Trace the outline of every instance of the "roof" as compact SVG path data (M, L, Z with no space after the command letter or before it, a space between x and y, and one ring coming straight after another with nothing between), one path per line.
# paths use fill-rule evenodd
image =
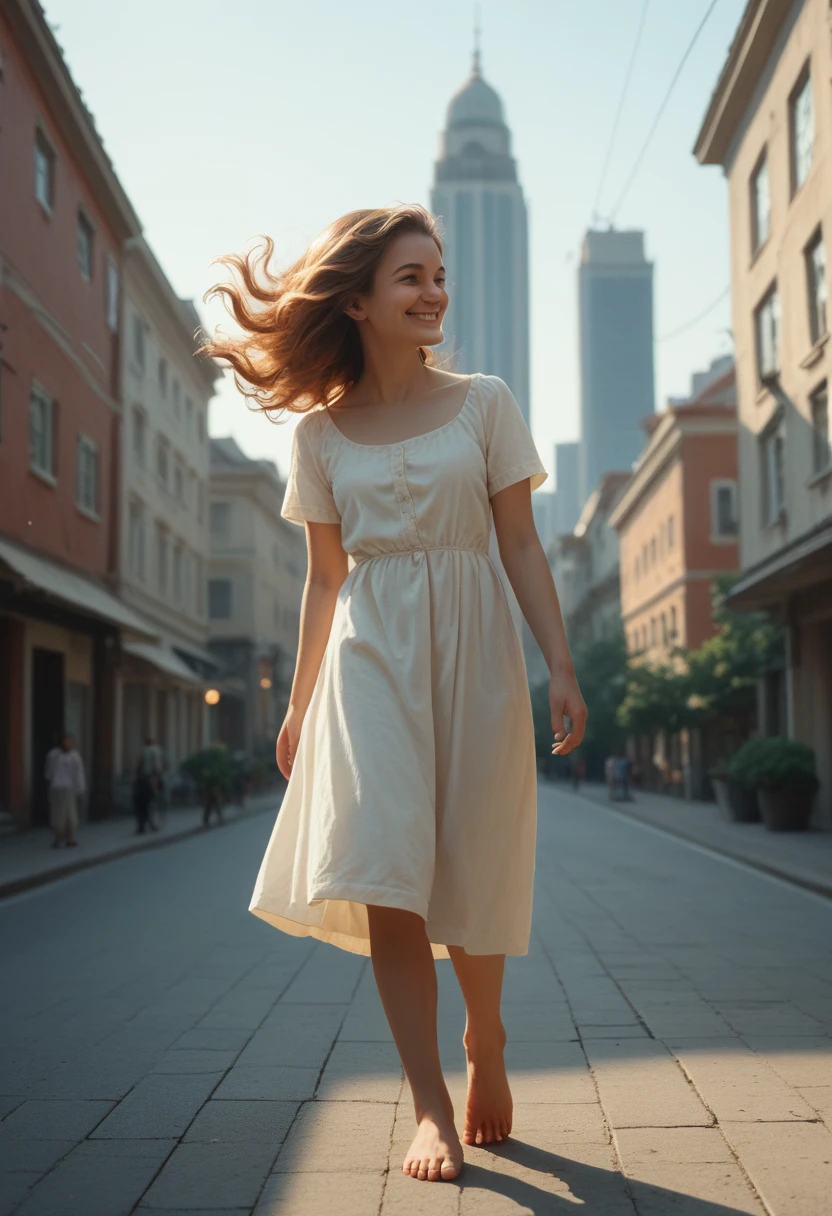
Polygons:
M469 78L451 100L448 107L446 122L447 126L469 123L504 124L504 114L501 100L495 89L482 78L479 69L479 65L475 62L474 70Z
M701 164L725 164L733 137L745 113L753 91L776 44L782 26L794 7L794 0L748 0L710 101L693 149L694 154Z
M630 471L618 470L604 473L585 504L573 533L578 537L586 535L594 519L599 516L603 517L609 514L632 475Z

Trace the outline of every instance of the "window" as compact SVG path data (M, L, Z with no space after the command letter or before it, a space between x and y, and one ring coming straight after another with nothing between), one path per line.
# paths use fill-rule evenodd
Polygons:
M805 250L808 298L810 338L813 345L827 334L827 291L825 247L821 230L819 229Z
M212 536L219 539L226 539L230 534L231 502L212 502L210 508L210 526Z
M168 477L169 459L168 444L164 439L160 438L157 447L157 475L159 480L166 490L168 487Z
M832 467L832 446L830 442L828 403L828 385L825 381L812 395L810 399L813 434L813 471L818 474L825 471Z
M203 444L205 437L205 429L204 418L202 412L198 410L197 413L197 431L199 442Z
M195 559L196 603L196 608L197 614L201 617L204 611L204 595L203 568L202 559L197 555Z
M117 333L119 326L119 279L117 266L113 259L108 256L106 260L106 318L108 327L112 333Z
M655 565L656 559L656 540L655 536L651 538L650 545L650 559L651 565Z
M757 366L759 382L763 383L766 378L779 371L779 349L780 303L776 285L770 289L757 309L755 315L755 323L757 354Z
M143 504L136 499L130 503L129 514L129 539L128 537L130 570L133 576L143 582L145 578L145 514Z
M770 187L767 155L764 151L751 178L751 229L752 253L755 253L768 237L770 229Z
M174 548L173 553L173 594L174 602L178 605L183 604L183 551L181 546L177 544Z
M650 645L655 646L657 642L657 622L655 617L652 617L650 623Z
M779 415L776 421L760 437L760 448L762 472L763 506L763 524L771 524L778 521L785 507L785 422L783 416Z
M667 541L668 549L672 549L674 547L675 539L675 517L671 515L668 517L667 524Z
M197 519L199 523L203 523L204 513L204 488L203 484L200 480L197 485L197 493L196 497L197 509Z
M811 74L807 63L800 76L789 101L790 153L791 167L791 190L793 194L800 188L807 176L812 163L814 135L814 123Z
M146 366L146 353L145 326L141 316L135 315L133 321L133 354L136 367L142 374Z
M677 611L675 605L672 605L670 609L670 636L671 640L675 640L677 636Z
M732 481L711 481L711 529L712 537L716 539L731 538L736 537L738 531L737 510L737 490L736 483Z
M168 365L165 358L160 358L158 364L158 381L160 394L163 398L167 398L168 382Z
M662 644L666 646L668 642L668 638L667 617L665 612L661 612L661 632Z
M174 378L172 386L174 415L179 416L180 412L181 398L181 387L180 382Z
M208 586L208 595L209 617L213 619L230 619L232 612L232 585L229 579L209 579Z
M133 431L133 452L134 458L138 464L144 465L146 456L146 419L143 409L134 406L132 413Z
M29 448L31 468L50 478L54 478L54 454L55 404L53 400L40 385L33 384L30 396L29 421Z
M169 539L167 530L162 524L157 524L157 588L160 596L166 596L168 587L168 567Z
M84 512L95 515L98 511L99 454L97 445L86 436L79 434L76 447L76 504Z
M83 210L79 210L77 218L77 256L82 275L89 283L93 276L93 260L94 230L91 222Z
M186 420L189 426L191 424L193 415L193 400L189 397L185 397L185 404Z
M55 183L55 152L41 129L37 128L35 134L34 159L34 188L35 196L39 203L51 214L54 205Z
M180 503L184 502L184 482L182 466L178 460L174 463L174 493L176 498Z

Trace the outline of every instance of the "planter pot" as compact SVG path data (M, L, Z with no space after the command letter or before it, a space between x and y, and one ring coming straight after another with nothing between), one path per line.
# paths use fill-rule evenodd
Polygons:
M734 822L758 822L760 818L760 808L758 804L757 791L748 788L729 778L711 777L717 803L728 819Z
M774 831L793 831L804 830L809 826L814 798L814 792L782 790L768 790L760 789L757 791L763 820L767 829Z

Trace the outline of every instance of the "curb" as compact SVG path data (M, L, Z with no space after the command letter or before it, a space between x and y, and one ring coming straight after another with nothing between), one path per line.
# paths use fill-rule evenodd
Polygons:
M828 899L832 899L832 877L828 880L817 879L803 875L788 868L749 855L738 849L732 849L703 839L696 835L673 826L657 823L623 807L612 803L608 806L604 803L580 792L570 791L576 796L603 810L608 810L626 817L636 822L672 837L694 844L713 853L741 863L751 868L775 877Z
M151 841L143 842L133 841L106 853L93 857L81 857L69 864L8 881L0 884L0 900L18 893L41 886L92 867L136 853L158 849L213 830L227 828L271 811L279 810L282 800L280 796L276 801L255 809L245 811L208 829L200 824L172 835L160 834Z

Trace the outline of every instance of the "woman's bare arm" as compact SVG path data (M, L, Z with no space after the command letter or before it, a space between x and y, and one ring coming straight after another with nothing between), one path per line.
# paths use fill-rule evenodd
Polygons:
M340 524L306 522L308 566L301 604L298 652L287 714L277 740L276 755L278 766L287 780L290 775L301 727L309 705L331 630L337 594L348 572L348 557L342 546Z
M580 744L584 735L587 712L575 675L554 580L534 523L529 482L527 478L500 491L491 499L495 528L502 562L523 614L542 652L550 673L549 695L553 730L556 739L555 754L565 755ZM571 719L571 732L565 735L564 714Z

